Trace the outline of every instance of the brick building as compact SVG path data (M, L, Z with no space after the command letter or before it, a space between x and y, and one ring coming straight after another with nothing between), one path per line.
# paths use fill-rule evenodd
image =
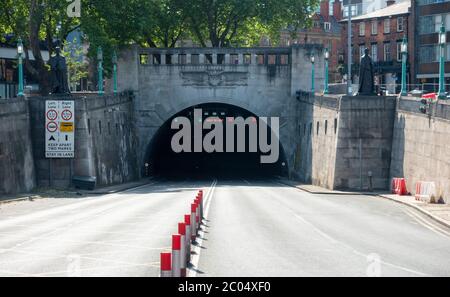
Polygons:
M338 50L341 46L341 26L339 23L342 17L342 3L340 0L336 0L332 3L328 0L320 2L320 11L313 15L313 24L312 28L299 30L292 35L292 31L288 29L281 32L281 45L286 46L293 44L320 44L329 49L330 54L329 67L330 82L340 82L342 76L339 70L339 61Z
M365 48L368 48L374 62L375 70L375 78L376 84L387 88L390 93L398 93L400 88L401 78L401 62L402 58L401 53L401 46L404 36L408 36L409 32L409 25L411 1L402 1L398 3L392 0L387 2L388 6L370 13L359 16L352 19L352 55L353 59L352 74L354 83L358 82L359 63L364 53ZM340 21L343 26L342 33L343 44L347 44L347 19ZM342 62L346 73L347 50L347 46L342 46L340 53L342 56ZM413 43L409 43L409 50L410 56L413 49ZM410 80L410 68L408 65L408 83Z
M414 0L412 6L412 21L415 29L412 34L414 45L414 57L415 62L412 66L413 80L418 88L424 88L429 91L437 91L439 80L439 56L438 33L442 24L445 26L447 34L447 43L445 49L445 74L447 87L447 91L449 90L450 78L450 36L448 32L450 29L450 0Z

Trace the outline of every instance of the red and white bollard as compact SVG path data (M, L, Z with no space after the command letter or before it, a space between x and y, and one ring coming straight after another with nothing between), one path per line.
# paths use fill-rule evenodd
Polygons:
M172 276L175 277L181 277L181 235L173 235L172 238Z
M187 255L186 262L189 263L190 263L191 259L191 233L192 235L191 226L191 215L185 215L185 220L186 238L186 257Z
M186 243L186 227L185 223L179 223L178 227L178 231L181 236L181 250L180 248L181 257L180 255L181 263L180 269L181 271L180 276L182 277L186 277L187 260Z
M198 197L195 201L196 207L197 205L196 210L196 220L197 234L201 227L200 212L200 203L201 203L199 198Z
M197 206L195 203L191 205L191 238L192 242L195 242L197 233L196 213Z
M160 277L169 278L167 277L172 277L172 265L171 260L172 254L170 253L161 253L161 266Z

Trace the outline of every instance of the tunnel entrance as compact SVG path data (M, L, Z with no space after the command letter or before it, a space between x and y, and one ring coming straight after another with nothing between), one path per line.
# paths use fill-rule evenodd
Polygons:
M217 103L209 103L191 107L180 112L164 123L153 138L147 151L146 160L148 167L145 174L169 177L195 177L199 178L222 177L234 178L245 177L260 177L264 178L288 174L288 166L283 148L278 138L273 140L279 143L279 157L275 163L265 164L261 163L261 158L269 153L263 153L259 145L256 151L250 148L250 127L246 126L245 133L245 152L226 152L201 152L184 152L176 153L172 147L172 139L180 130L171 128L173 121L182 117L188 119L191 124L191 130L195 129L195 121L204 123L207 121L222 122L224 139L223 147L227 147L226 132L226 121L239 118L248 119L257 123L260 130L259 117L245 109L232 105ZM267 127L267 144L271 144L272 140L270 127ZM235 130L234 137L234 145L237 149L238 141L238 134ZM194 144L194 131L192 131L190 142ZM214 129L209 130L203 130L203 137ZM258 143L261 137L258 132ZM202 117L198 117L200 109Z

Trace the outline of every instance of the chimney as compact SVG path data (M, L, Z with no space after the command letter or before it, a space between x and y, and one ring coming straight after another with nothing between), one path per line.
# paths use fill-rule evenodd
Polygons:
M327 22L329 18L330 7L329 4L329 0L322 0L320 3L320 13L324 18Z
M396 3L396 1L394 0L387 0L386 2L388 7L389 6L390 6Z
M333 14L336 20L339 21L342 19L342 10L341 1L339 0L335 0L333 4Z

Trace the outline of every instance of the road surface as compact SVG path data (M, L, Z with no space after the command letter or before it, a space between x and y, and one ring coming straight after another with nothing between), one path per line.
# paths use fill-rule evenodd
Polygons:
M205 230L199 242L202 248L196 248L190 276L450 276L450 231L408 207L383 199L369 196L313 195L271 180L219 180L214 188L213 180L197 182L190 180L172 182L162 181L122 193L81 199L46 199L0 206L0 276L159 276L159 253L170 250L171 238L199 188L204 188L207 195L205 211L207 215Z

